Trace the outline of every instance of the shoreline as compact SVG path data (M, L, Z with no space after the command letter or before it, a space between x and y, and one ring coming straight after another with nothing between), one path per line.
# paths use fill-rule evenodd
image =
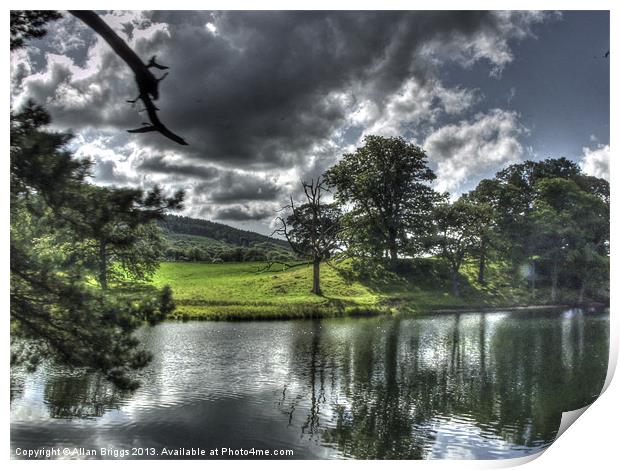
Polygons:
M463 270L461 296L457 297L451 293L450 284L441 274L441 264L430 260L421 268L411 267L412 272L378 280L361 280L349 265L326 265L321 269L323 296L311 294L311 267L303 266L288 270L261 270L261 262L248 262L213 264L203 263L162 263L152 282L153 287L171 286L177 308L167 319L186 321L191 320L230 321L306 319L390 315L414 316L419 315L437 315L461 312L512 311L561 308L575 306L603 306L609 303L605 297L586 298L584 302L579 302L579 291L564 288L558 292L557 300L553 302L548 288L539 288L533 297L530 290L515 284L511 276L497 267L488 272L489 281L483 285L477 283L475 265Z
M409 312L393 307L375 308L353 307L348 314L345 310L336 311L332 309L321 309L314 305L312 309L296 311L288 309L255 315L240 314L230 315L214 315L210 314L194 315L179 313L169 316L165 321L228 321L232 322L245 321L282 321L339 318L356 318L390 316L403 316L408 317L473 313L508 312L520 312L547 310L556 310L578 308L589 310L609 308L609 303L595 302L589 302L580 304L544 304L501 306L473 306L450 308L421 309Z

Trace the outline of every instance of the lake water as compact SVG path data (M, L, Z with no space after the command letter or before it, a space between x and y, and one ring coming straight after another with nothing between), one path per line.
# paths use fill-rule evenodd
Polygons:
M25 449L64 447L96 450L96 455L72 456L101 458L101 448L131 452L132 448L151 449L128 457L145 458L145 453L179 449L211 449L293 451L292 458L466 458L489 459L520 457L540 451L554 441L563 411L583 407L596 399L605 381L609 347L609 314L572 310L536 312L449 314L411 318L386 317L274 322L209 322L165 323L139 332L155 358L148 368L138 373L144 385L134 393L121 393L96 375L47 366L30 375L14 371L11 381L11 447L13 458Z

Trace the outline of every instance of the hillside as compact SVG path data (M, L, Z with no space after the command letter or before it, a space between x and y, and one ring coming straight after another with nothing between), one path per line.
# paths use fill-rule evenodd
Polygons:
M166 259L171 260L198 261L249 261L286 260L294 258L286 241L239 229L226 225L205 220L167 214L164 220L159 223L167 240Z
M280 264L268 265L258 262L230 263L163 263L153 279L155 287L172 286L177 308L170 318L185 319L236 320L245 319L273 319L368 315L384 313L407 313L411 314L448 309L475 309L497 307L505 308L529 305L550 304L549 287L539 288L534 296L524 283L514 279L508 267L498 264L489 265L488 283L482 287L476 281L476 263L466 263L461 274L462 297L454 297L451 293L451 275L444 263L436 259L420 260L403 260L398 274L384 271L371 274L362 267L354 268L350 261L322 265L321 277L323 296L311 294L312 270L311 265L300 265L287 270ZM560 303L575 305L577 292L563 289Z

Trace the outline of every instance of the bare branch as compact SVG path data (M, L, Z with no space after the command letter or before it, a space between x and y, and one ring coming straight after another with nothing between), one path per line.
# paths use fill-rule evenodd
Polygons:
M154 126L150 125L143 127L140 128L127 130L127 132L132 133L144 133L157 131L157 130Z
M188 145L185 140L168 129L159 119L157 115L158 110L153 103L159 96L158 83L167 76L167 73L157 79L148 68L168 69L155 62L155 55L146 66L137 55L95 12L86 10L68 10L71 14L79 19L100 35L111 47L118 56L123 59L133 72L139 91L139 96L134 100L126 100L134 105L138 100L142 101L148 114L152 129L131 130L127 132L148 132L155 131L182 145Z
M270 270L275 264L279 264L283 265L283 271L287 269L290 269L296 267L303 266L307 266L309 263L309 261L299 262L301 263L290 264L285 262L279 261L270 261L267 265L261 268L257 269L256 274L262 273Z
M169 69L169 67L161 65L157 63L156 62L156 56L152 56L147 65L147 69L148 68L154 67L158 69L163 70Z

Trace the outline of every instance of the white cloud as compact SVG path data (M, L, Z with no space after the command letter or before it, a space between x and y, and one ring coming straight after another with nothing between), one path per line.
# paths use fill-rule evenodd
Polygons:
M209 22L208 21L205 25L205 27L211 34L216 35L217 35L217 28L213 23Z
M589 175L609 180L609 171L610 149L609 145L600 145L593 149L586 147L582 149L583 153L580 164L583 171Z
M87 128L122 129L135 127L140 123L136 110L131 108L125 100L135 98L136 88L132 73L122 60L113 53L109 45L100 37L71 15L67 15L51 25L40 48L25 48L12 53L11 60L12 73L11 100L14 108L19 109L29 98L45 106L51 115L54 127L61 129L71 128L80 131ZM145 12L114 12L102 15L103 19L142 56L149 57L157 50L150 43L156 42L160 36L169 37L168 25L160 23L153 23L146 20Z
M546 20L560 17L560 13L544 11L492 11L493 21L488 22L485 27L481 28L473 35L467 35L462 33L453 35L449 40L442 38L433 41L426 44L423 50L425 55L439 62L446 61L445 57L468 68L480 60L486 60L491 64L490 75L498 78L506 65L513 61L514 57L509 42L516 40L522 40L528 37L534 37L532 27Z
M376 134L394 136L402 135L409 130L415 132L420 124L434 124L442 115L459 115L469 108L480 99L479 91L459 87L447 88L437 80L429 80L423 81L415 78L411 78L402 85L398 91L387 98L382 108L375 102L368 100L362 103L353 114L353 124L365 127L364 135Z
M527 131L519 121L517 113L498 109L494 109L487 113L475 115L472 119L444 126L431 133L425 140L422 146L428 153L430 162L437 165L437 177L436 190L453 192L462 190L467 183L489 175L507 164L518 161L522 158L524 151L523 147L519 141L519 136Z

